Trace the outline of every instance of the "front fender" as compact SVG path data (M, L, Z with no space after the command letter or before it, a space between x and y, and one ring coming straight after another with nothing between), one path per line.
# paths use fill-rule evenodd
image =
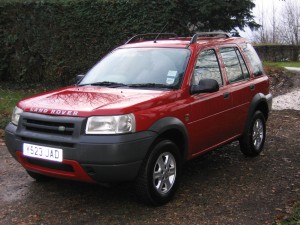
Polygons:
M155 122L149 129L149 130L157 133L158 138L167 136L168 138L172 140L176 143L180 143L181 147L182 147L183 155L184 159L187 159L188 151L188 133L187 129L185 125L182 121L177 118L173 117L165 117Z

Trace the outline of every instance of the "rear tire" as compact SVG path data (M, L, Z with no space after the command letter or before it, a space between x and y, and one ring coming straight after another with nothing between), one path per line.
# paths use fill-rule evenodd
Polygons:
M240 148L243 154L250 157L254 157L259 155L263 149L265 141L266 133L266 123L265 118L262 112L260 111L256 111L252 117L248 127L246 129L244 135L240 138L239 143L240 141Z
M170 140L162 140L155 144L150 153L143 163L140 172L136 181L135 186L136 192L138 199L147 204L153 205L157 206L165 204L170 201L173 197L178 187L180 179L181 167L181 159L178 147Z

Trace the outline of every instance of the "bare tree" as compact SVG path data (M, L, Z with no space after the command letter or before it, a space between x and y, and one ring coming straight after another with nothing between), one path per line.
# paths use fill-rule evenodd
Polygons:
M272 5L272 17L271 21L272 37L272 42L273 44L277 44L278 43L277 36L277 29L278 31L277 22L277 11L278 11L276 6L273 0Z
M254 38L255 42L260 43L268 43L270 42L269 37L270 32L269 31L269 27L267 24L266 16L267 12L264 6L264 2L262 0L261 4L257 5L256 5L258 13L256 18L259 25L260 24L261 26L257 31L253 33Z
M299 0L285 0L285 4L281 14L282 22L279 28L280 29L283 42L287 44L298 45L300 44L299 36L300 28L300 4Z
M277 3L281 2L282 7L277 8L276 1L273 1L272 8L266 8L263 2L256 2L258 3L262 3L257 5L258 11L257 21L261 26L258 30L254 32L253 36L256 43L265 43L278 44L285 44L300 45L300 0L278 0Z

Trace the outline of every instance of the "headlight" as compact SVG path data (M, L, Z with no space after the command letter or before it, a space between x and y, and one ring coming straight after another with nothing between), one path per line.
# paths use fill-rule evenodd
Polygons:
M12 119L11 120L13 124L17 126L19 121L20 115L20 114L24 111L16 106L13 111L12 115Z
M87 124L86 127L86 134L115 134L130 133L135 132L136 123L135 122L135 118L133 114L125 114L127 115L111 116L95 116L88 118Z

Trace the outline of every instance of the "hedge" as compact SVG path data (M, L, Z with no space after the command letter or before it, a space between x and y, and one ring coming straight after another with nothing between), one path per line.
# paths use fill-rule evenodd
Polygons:
M121 0L117 1L81 0L24 1L2 1L0 3L0 46L0 81L8 81L24 83L58 83L62 85L68 84L78 74L84 73L104 55L136 33L151 32L158 32L168 23L165 32L171 32L187 33L186 27L180 26L181 20L180 10L177 10L175 2L170 0L152 1L137 1Z

